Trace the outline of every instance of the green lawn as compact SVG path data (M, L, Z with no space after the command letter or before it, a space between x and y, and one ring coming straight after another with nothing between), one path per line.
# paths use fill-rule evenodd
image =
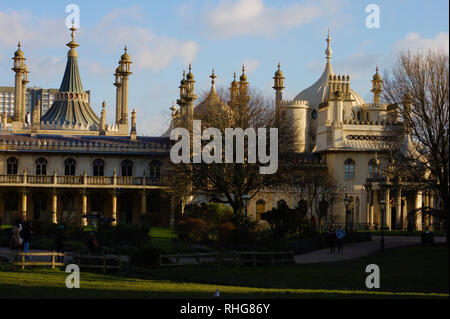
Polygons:
M66 273L62 270L51 270L39 268L23 271L4 268L0 273L0 297L15 298L188 298L210 298L215 289L219 288L223 298L375 298L448 297L448 247L429 247L417 246L386 251L353 261L305 265L252 268L238 268L226 267L218 269L214 268L194 267L145 271L145 278L128 278L117 276L81 272L81 289L66 289L65 284ZM366 275L364 271L368 263L379 264L381 272L381 290L367 291L364 284Z

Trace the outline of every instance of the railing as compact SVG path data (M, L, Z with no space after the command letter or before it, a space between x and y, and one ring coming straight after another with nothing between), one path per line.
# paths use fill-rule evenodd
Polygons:
M158 266L160 267L181 266L185 266L205 264L213 264L219 267L224 264L233 265L236 267L243 265L256 267L258 265L290 264L295 264L295 256L293 251L283 252L239 252L233 251L231 252L215 252L207 253L185 254L180 254L160 255Z
M102 269L105 274L107 270L113 269L118 270L120 274L122 270L122 261L120 257L114 256L108 256L102 255L98 256L94 255L75 255L72 262L78 265L80 269L84 268L84 269L88 268L95 269Z
M150 185L148 186L162 185L160 177L147 177L107 176L63 176L41 175L0 175L0 184L29 184L66 185L89 185L132 186L134 185L139 186L143 186Z
M51 266L53 269L56 266L64 266L64 262L57 262L54 258L58 256L64 258L64 253L59 253L52 251L54 252L18 252L12 253L12 261L13 265L17 265L21 266L21 269L24 270L26 266ZM47 256L51 256L50 261L34 261L26 260L26 256L38 257Z

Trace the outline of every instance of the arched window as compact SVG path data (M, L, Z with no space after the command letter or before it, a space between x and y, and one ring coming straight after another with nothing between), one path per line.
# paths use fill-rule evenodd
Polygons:
M105 165L103 160L101 159L95 159L93 163L93 176L104 176L104 167Z
M17 158L13 157L9 157L7 160L7 174L10 175L17 175L18 169L18 162Z
M36 175L46 175L47 173L47 163L48 163L46 159L42 158L38 158L35 163L36 165Z
M122 176L132 176L133 162L131 160L127 159L123 161L122 160L121 166L122 172Z
M258 221L261 220L261 215L263 212L264 214L266 210L265 206L266 204L264 200L261 199L256 202L256 218Z
M161 162L157 160L154 160L150 162L150 177L157 179L159 179L160 175L160 172Z
M75 167L76 163L74 159L72 158L67 158L64 163L65 171L65 175L68 176L74 176L75 174Z
M352 179L354 178L354 174L355 170L354 171L355 165L355 163L353 159L350 158L346 160L344 164L345 166L345 179L347 180Z
M375 159L371 159L369 162L369 178L375 178L379 176L379 167L377 161Z

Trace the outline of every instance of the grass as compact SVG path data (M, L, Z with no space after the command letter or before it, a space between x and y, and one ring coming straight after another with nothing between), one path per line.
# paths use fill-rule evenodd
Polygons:
M172 269L148 270L145 273L146 278L127 278L119 276L81 272L81 289L67 289L65 285L66 273L62 270L51 270L40 268L22 271L3 268L0 274L0 297L19 298L210 298L216 288L220 289L222 298L422 298L448 298L448 246L435 246L429 247L418 246L389 250L356 260L332 263L258 268L248 267L237 268L227 267L218 269L211 267L193 267ZM366 277L365 266L371 263L379 264L381 272L381 290L367 291L364 283Z

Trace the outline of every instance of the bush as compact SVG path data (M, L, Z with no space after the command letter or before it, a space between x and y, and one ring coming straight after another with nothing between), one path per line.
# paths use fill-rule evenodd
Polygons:
M96 237L101 247L114 247L119 248L125 246L133 246L138 247L144 245L147 240L148 229L145 227L141 227L133 225L120 225L114 226L105 225L100 228L96 234Z
M185 217L178 221L175 227L179 238L182 240L188 240L197 241L208 240L208 230L209 230L208 226L204 220L199 218Z
M148 267L157 267L159 264L159 259L161 254L160 250L151 246L146 245L133 251L130 255L130 264L135 265L133 266Z
M236 228L232 223L228 221L222 224L217 227L218 238L221 243L229 243L233 232Z

